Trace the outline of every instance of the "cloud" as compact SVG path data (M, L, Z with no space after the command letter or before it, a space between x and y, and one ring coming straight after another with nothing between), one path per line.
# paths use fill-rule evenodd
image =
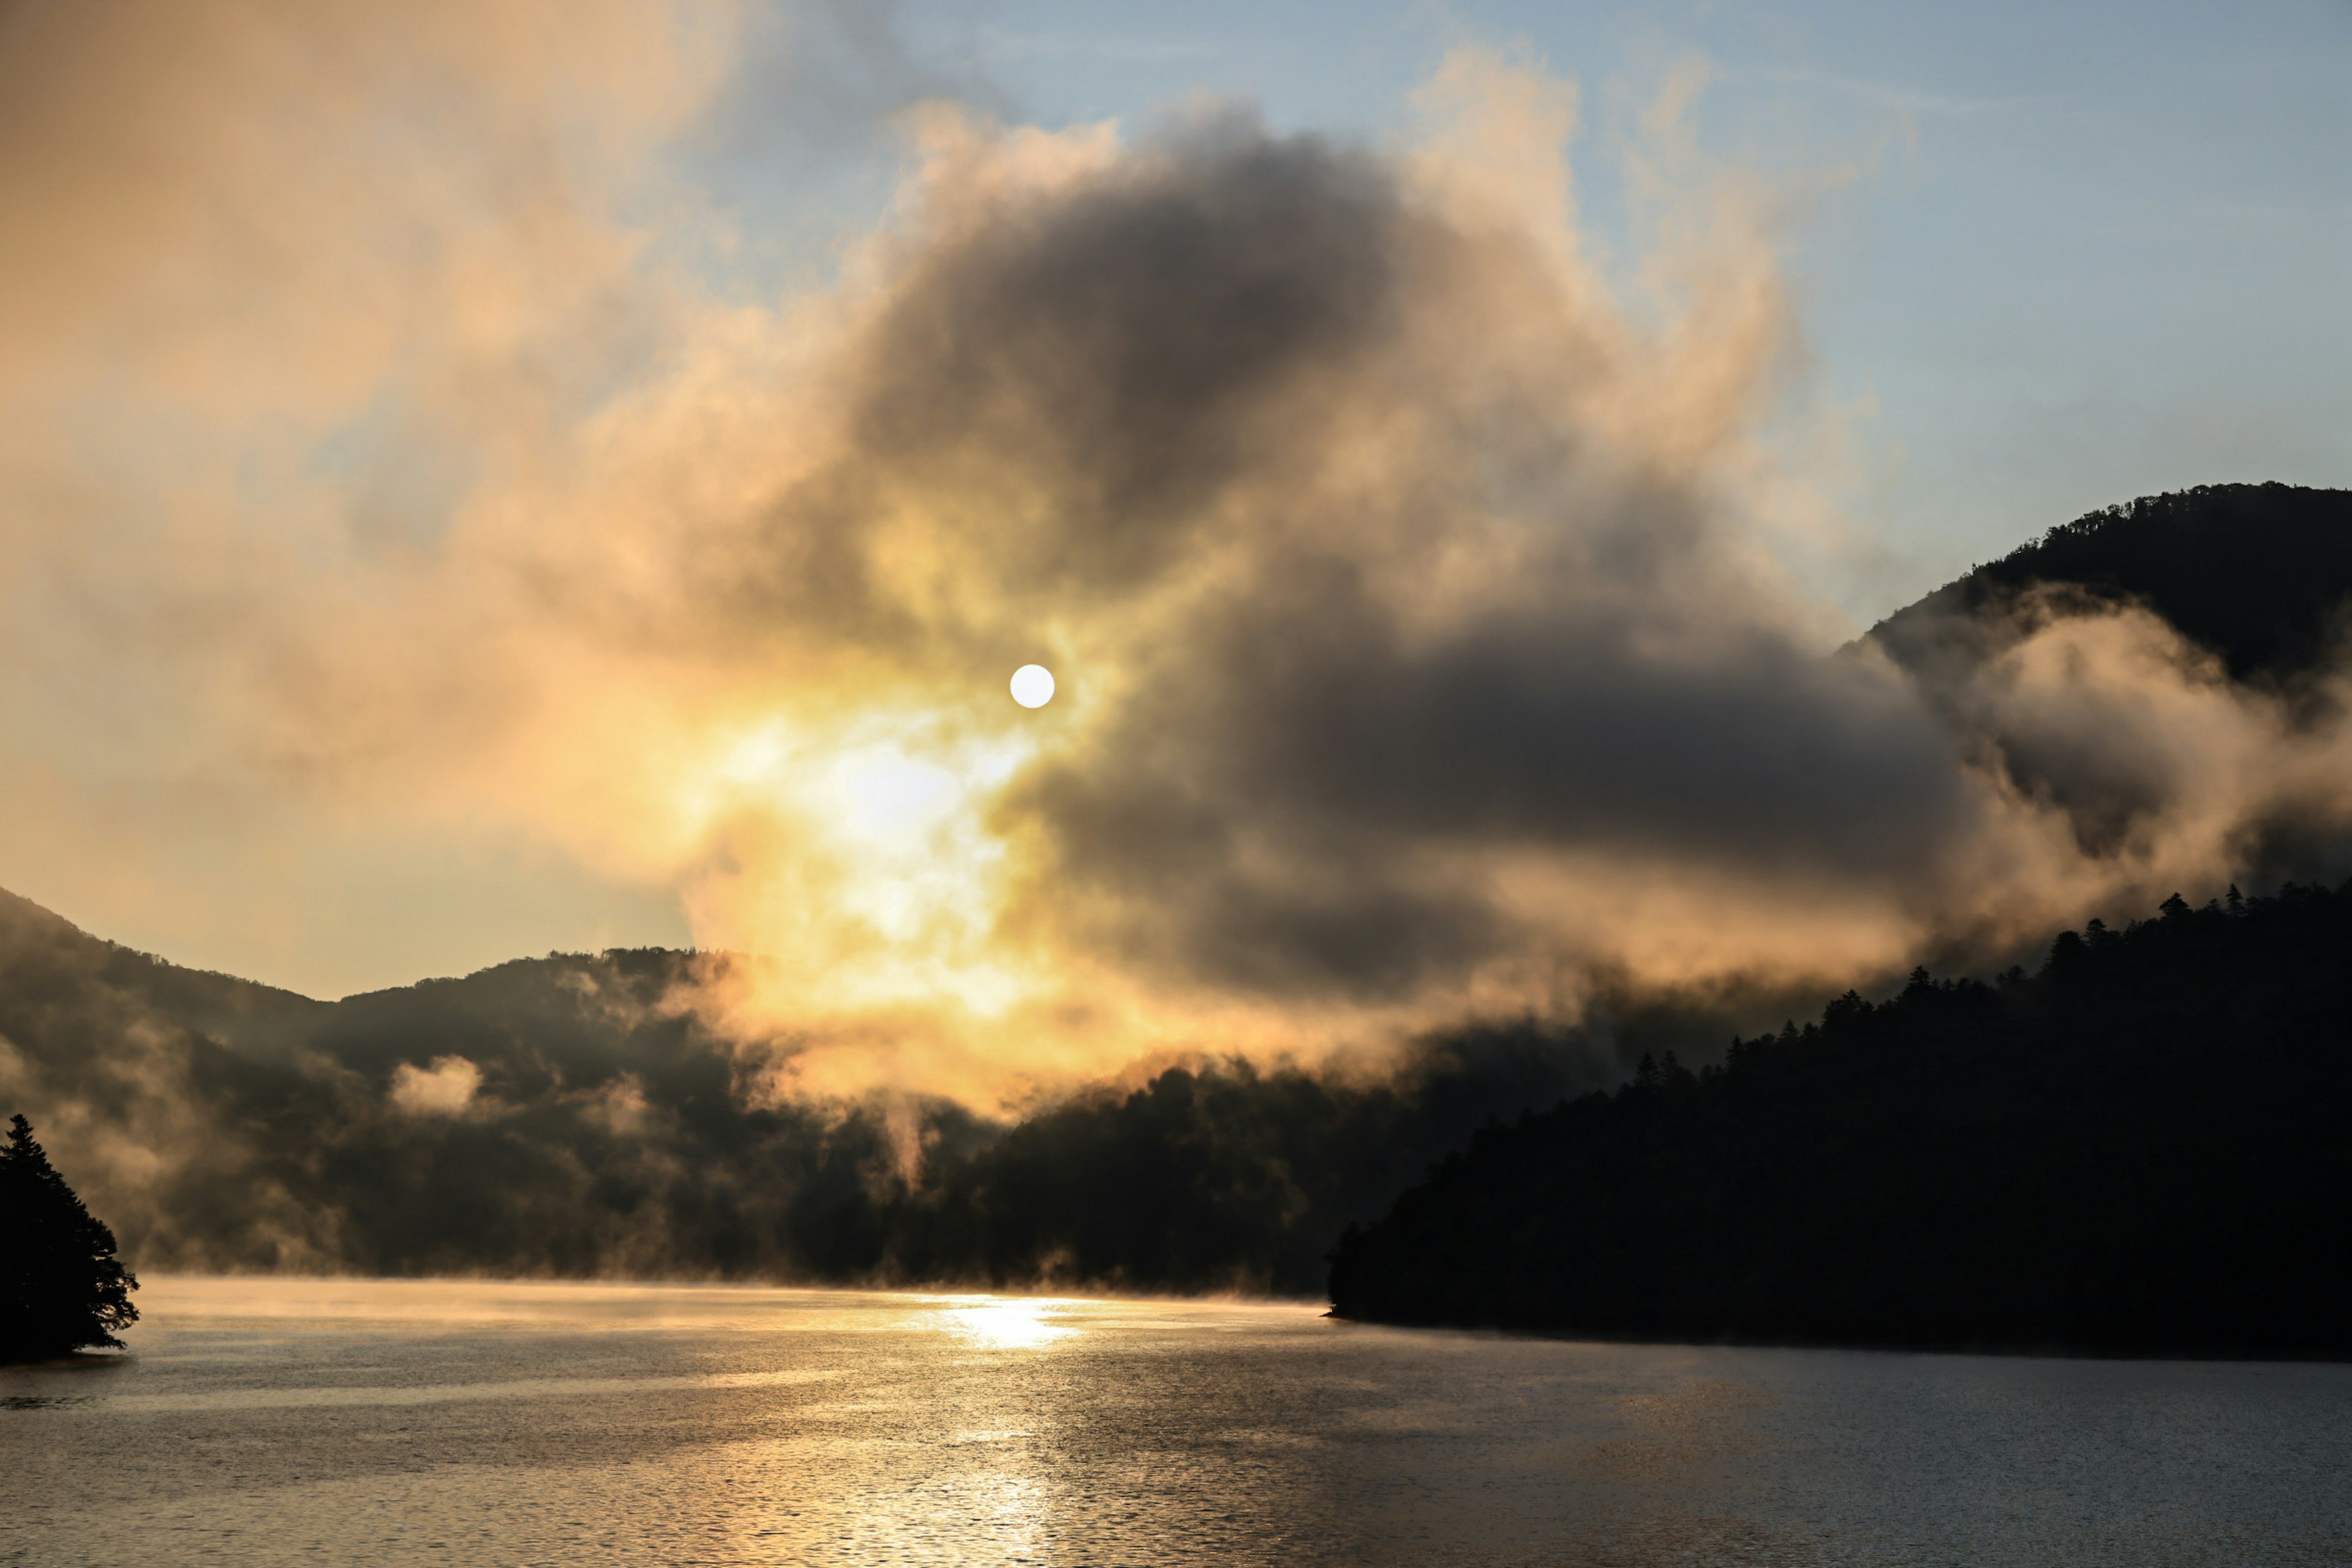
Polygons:
M1011 127L940 101L904 113L908 167L893 205L821 289L750 302L724 261L737 237L678 149L740 132L735 14L614 1L592 7L231 9L200 30L171 6L10 14L15 149L0 178L21 213L0 276L25 322L0 385L16 622L8 698L32 770L172 781L137 832L162 843L299 817L284 858L341 835L401 847L462 832L527 842L609 881L676 897L703 946L754 953L673 999L750 1047L767 1095L912 1088L1001 1106L1171 1049L1318 1052L1472 1016L1578 1013L1598 996L1846 983L1933 952L1993 953L2093 908L2219 882L2285 831L2325 839L2346 821L2342 732L2224 680L2149 616L2024 607L1997 658L1915 672L1868 646L1832 658L1836 626L1775 563L1776 499L1804 484L1760 433L1800 386L1804 351L1780 256L1790 203L1739 172L1696 167L1682 117L1705 72L1679 71L1645 122L1654 250L1613 273L1592 261L1573 200L1573 89L1490 51L1455 55L1416 101L1417 140L1390 146L1270 131L1244 106L1197 107L1149 129ZM462 1109L453 1058L395 1082L410 1110ZM1034 660L1061 683L1049 708L1015 709L1004 679Z
M446 1056L435 1058L428 1068L402 1062L394 1071L388 1093L391 1102L401 1110L421 1116L457 1116L471 1108L484 1079L480 1068L463 1057Z
M1324 1254L1345 1222L1364 1219L1480 1123L1590 1086L1607 1074L1610 1051L1600 1038L1525 1024L1421 1042L1400 1071L1308 1073L1226 1059L1166 1064L1066 1099L1015 1130L951 1102L903 1093L821 1103L758 1092L759 1056L666 1002L727 962L656 950L515 961L477 974L324 1004L165 964L95 940L24 901L0 894L0 1105L31 1111L72 1182L142 1268L851 1279L872 1283L1084 1281L1146 1289L1317 1289ZM420 1040L457 1047L420 1063Z
M1469 54L1442 73L1422 107L1440 131L1411 155L1266 131L1242 110L1207 110L1131 142L933 119L906 207L812 374L830 408L807 458L756 509L702 537L692 599L725 633L843 678L863 711L911 713L898 743L971 781L969 846L927 839L923 875L883 876L902 923L842 939L885 857L824 861L766 840L704 886L704 928L730 945L827 953L747 1010L807 1029L802 1071L828 1058L829 998L950 1003L973 1056L1049 1064L1056 1033L1103 1040L1101 1062L1192 1029L1289 1044L1509 1007L1572 1012L1603 990L1830 983L1942 952L1989 958L2103 903L2140 908L2178 886L2218 885L2265 817L2342 827L2346 792L2322 783L2341 736L2297 732L2269 697L2231 685L2153 617L2021 605L2011 648L1938 682L1866 646L1828 658L1821 615L1775 570L1753 485L1769 460L1756 433L1801 355L1766 199L1725 177L1705 182L1648 269L1668 309L1621 305L1583 259L1558 147L1573 100L1503 59ZM1034 656L1056 669L1072 699L1033 724L1003 705L992 676ZM890 1069L960 1084L973 1065L948 1049ZM833 1073L877 1060L869 1019L840 1035ZM1691 82L1676 79L1653 129L1670 142Z

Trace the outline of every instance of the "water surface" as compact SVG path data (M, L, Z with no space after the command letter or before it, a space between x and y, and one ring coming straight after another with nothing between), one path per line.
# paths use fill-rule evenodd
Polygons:
M94 1364L0 1371L0 1562L44 1565L318 1563L809 1564L2251 1564L2352 1563L2352 1366L2084 1361L1584 1343L1386 1330L1327 1321L1314 1307L624 1286L156 1279L148 1283L131 1355Z

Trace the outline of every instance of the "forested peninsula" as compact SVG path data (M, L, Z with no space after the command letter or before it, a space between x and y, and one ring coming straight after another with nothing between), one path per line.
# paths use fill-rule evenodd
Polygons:
M2060 934L2037 973L2012 969L1990 984L1915 973L1901 993L1876 1005L1849 991L1812 1023L1734 1042L1724 1060L1692 1072L1669 1057L1644 1060L1632 1082L1485 1130L1368 1228L1349 1227L1333 1255L1329 1285L1337 1315L1363 1321L1702 1341L2329 1358L2352 1355L2352 1303L2343 1290L2352 1185L2352 884L2191 907L2176 896L2151 920Z

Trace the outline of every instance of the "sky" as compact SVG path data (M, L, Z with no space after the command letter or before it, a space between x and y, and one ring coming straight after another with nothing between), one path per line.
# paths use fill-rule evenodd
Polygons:
M1276 124L1382 132L1433 58L1463 38L1521 47L1587 89L1588 140L1606 143L1675 61L1703 58L1712 73L1699 135L1719 155L1835 183L1787 239L1821 393L1855 415L1856 511L1890 553L1883 573L1836 585L1840 605L1866 624L1894 604L2064 519L2134 496L2232 478L2340 486L2352 470L2344 365L2352 340L2352 103L2340 89L2352 64L2352 6L2040 4L1810 5L1092 7L1076 5L909 10L906 31L944 58L969 58L1024 111L1046 122L1135 115L1202 89L1252 94ZM1585 160L1594 227L1626 247L1609 159Z
M1602 973L1670 985L1883 966L2229 873L2248 820L2322 799L2336 738L2291 737L2254 699L2184 678L2151 626L2059 627L2023 644L1999 689L1934 700L1819 658L1932 585L2092 508L2206 481L2352 485L2352 7L2313 5L697 5L520 1L486 8L226 5L200 27L168 5L20 6L0 20L0 884L133 947L329 996L549 951L698 942L775 959L773 992L729 1005L943 1081L1012 1047L1084 1068L1109 1047L1409 1026L1470 1010L1577 1007ZM1982 764L1980 742L2071 714L2163 781L2138 839L2088 847L2059 795ZM1003 684L1032 659L1055 668L1062 695L1028 717Z

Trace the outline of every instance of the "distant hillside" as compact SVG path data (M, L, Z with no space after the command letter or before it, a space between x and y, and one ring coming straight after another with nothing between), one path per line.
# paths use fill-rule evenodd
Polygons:
M2070 584L2100 600L2143 602L2193 640L2219 655L2238 679L2285 679L2313 666L2336 633L2352 584L2352 491L2270 484L2214 486L2147 498L2087 515L1959 578L1881 621L1868 634L1905 665L1917 668L1949 651L1954 624L1979 616L2037 584Z
M1137 1088L1097 1087L1011 1126L936 1100L813 1103L775 1096L761 1081L792 1043L720 1037L691 1004L695 986L724 980L737 958L656 950L550 956L327 1003L173 965L93 938L38 907L0 893L0 1112L33 1117L59 1167L120 1237L134 1267L926 1282L1056 1281L1164 1290L1245 1288L1311 1294L1341 1225L1371 1215L1483 1121L1618 1077L1619 1058L1589 1033L1518 1027L1429 1040L1394 1079L1362 1084L1214 1060L1161 1071Z
M174 964L91 937L38 907L0 892L0 1115L21 1110L139 1268L653 1275L855 1280L1041 1280L1157 1289L1250 1287L1311 1292L1342 1225L1372 1216L1484 1121L1617 1080L1643 1040L1718 1040L1737 1026L1715 1008L1756 1001L1655 997L1575 1027L1470 1028L1419 1043L1396 1078L1375 1083L1207 1058L1119 1086L1097 1085L1011 1125L933 1100L813 1104L773 1094L764 1076L792 1055L792 1038L723 1038L692 1001L741 959L656 950L547 956L330 1003ZM2038 583L2094 601L2139 600L2217 651L2245 679L2290 685L2327 647L2352 579L2352 492L2222 486L2139 501L2069 524L1889 617L1870 634L1916 672L1931 701L1958 689L2016 627L2005 608ZM2085 845L2128 829L2136 805L2103 773L2077 779L2064 748L2003 743L2000 760L2021 792L2070 812ZM2268 876L2310 876L2339 846L2248 848Z
M1328 1288L1340 1316L1384 1322L1501 1327L1666 1339L2352 1357L2352 1319L2342 1294L2345 1239L2352 1233L2352 887L2334 892L2305 888L2229 909L2168 902L2160 919L2060 936L2039 974L2013 971L1993 985L1915 977L1902 994L1876 1006L1850 993L1812 1025L1734 1044L1727 1063L1697 1072L1647 1060L1633 1083L1486 1131L1336 1251Z
M26 1037L52 1031L93 1029L127 1010L167 1019L178 1026L227 1036L322 1016L329 1005L288 991L213 972L190 970L89 934L39 905L0 889L0 1037Z

